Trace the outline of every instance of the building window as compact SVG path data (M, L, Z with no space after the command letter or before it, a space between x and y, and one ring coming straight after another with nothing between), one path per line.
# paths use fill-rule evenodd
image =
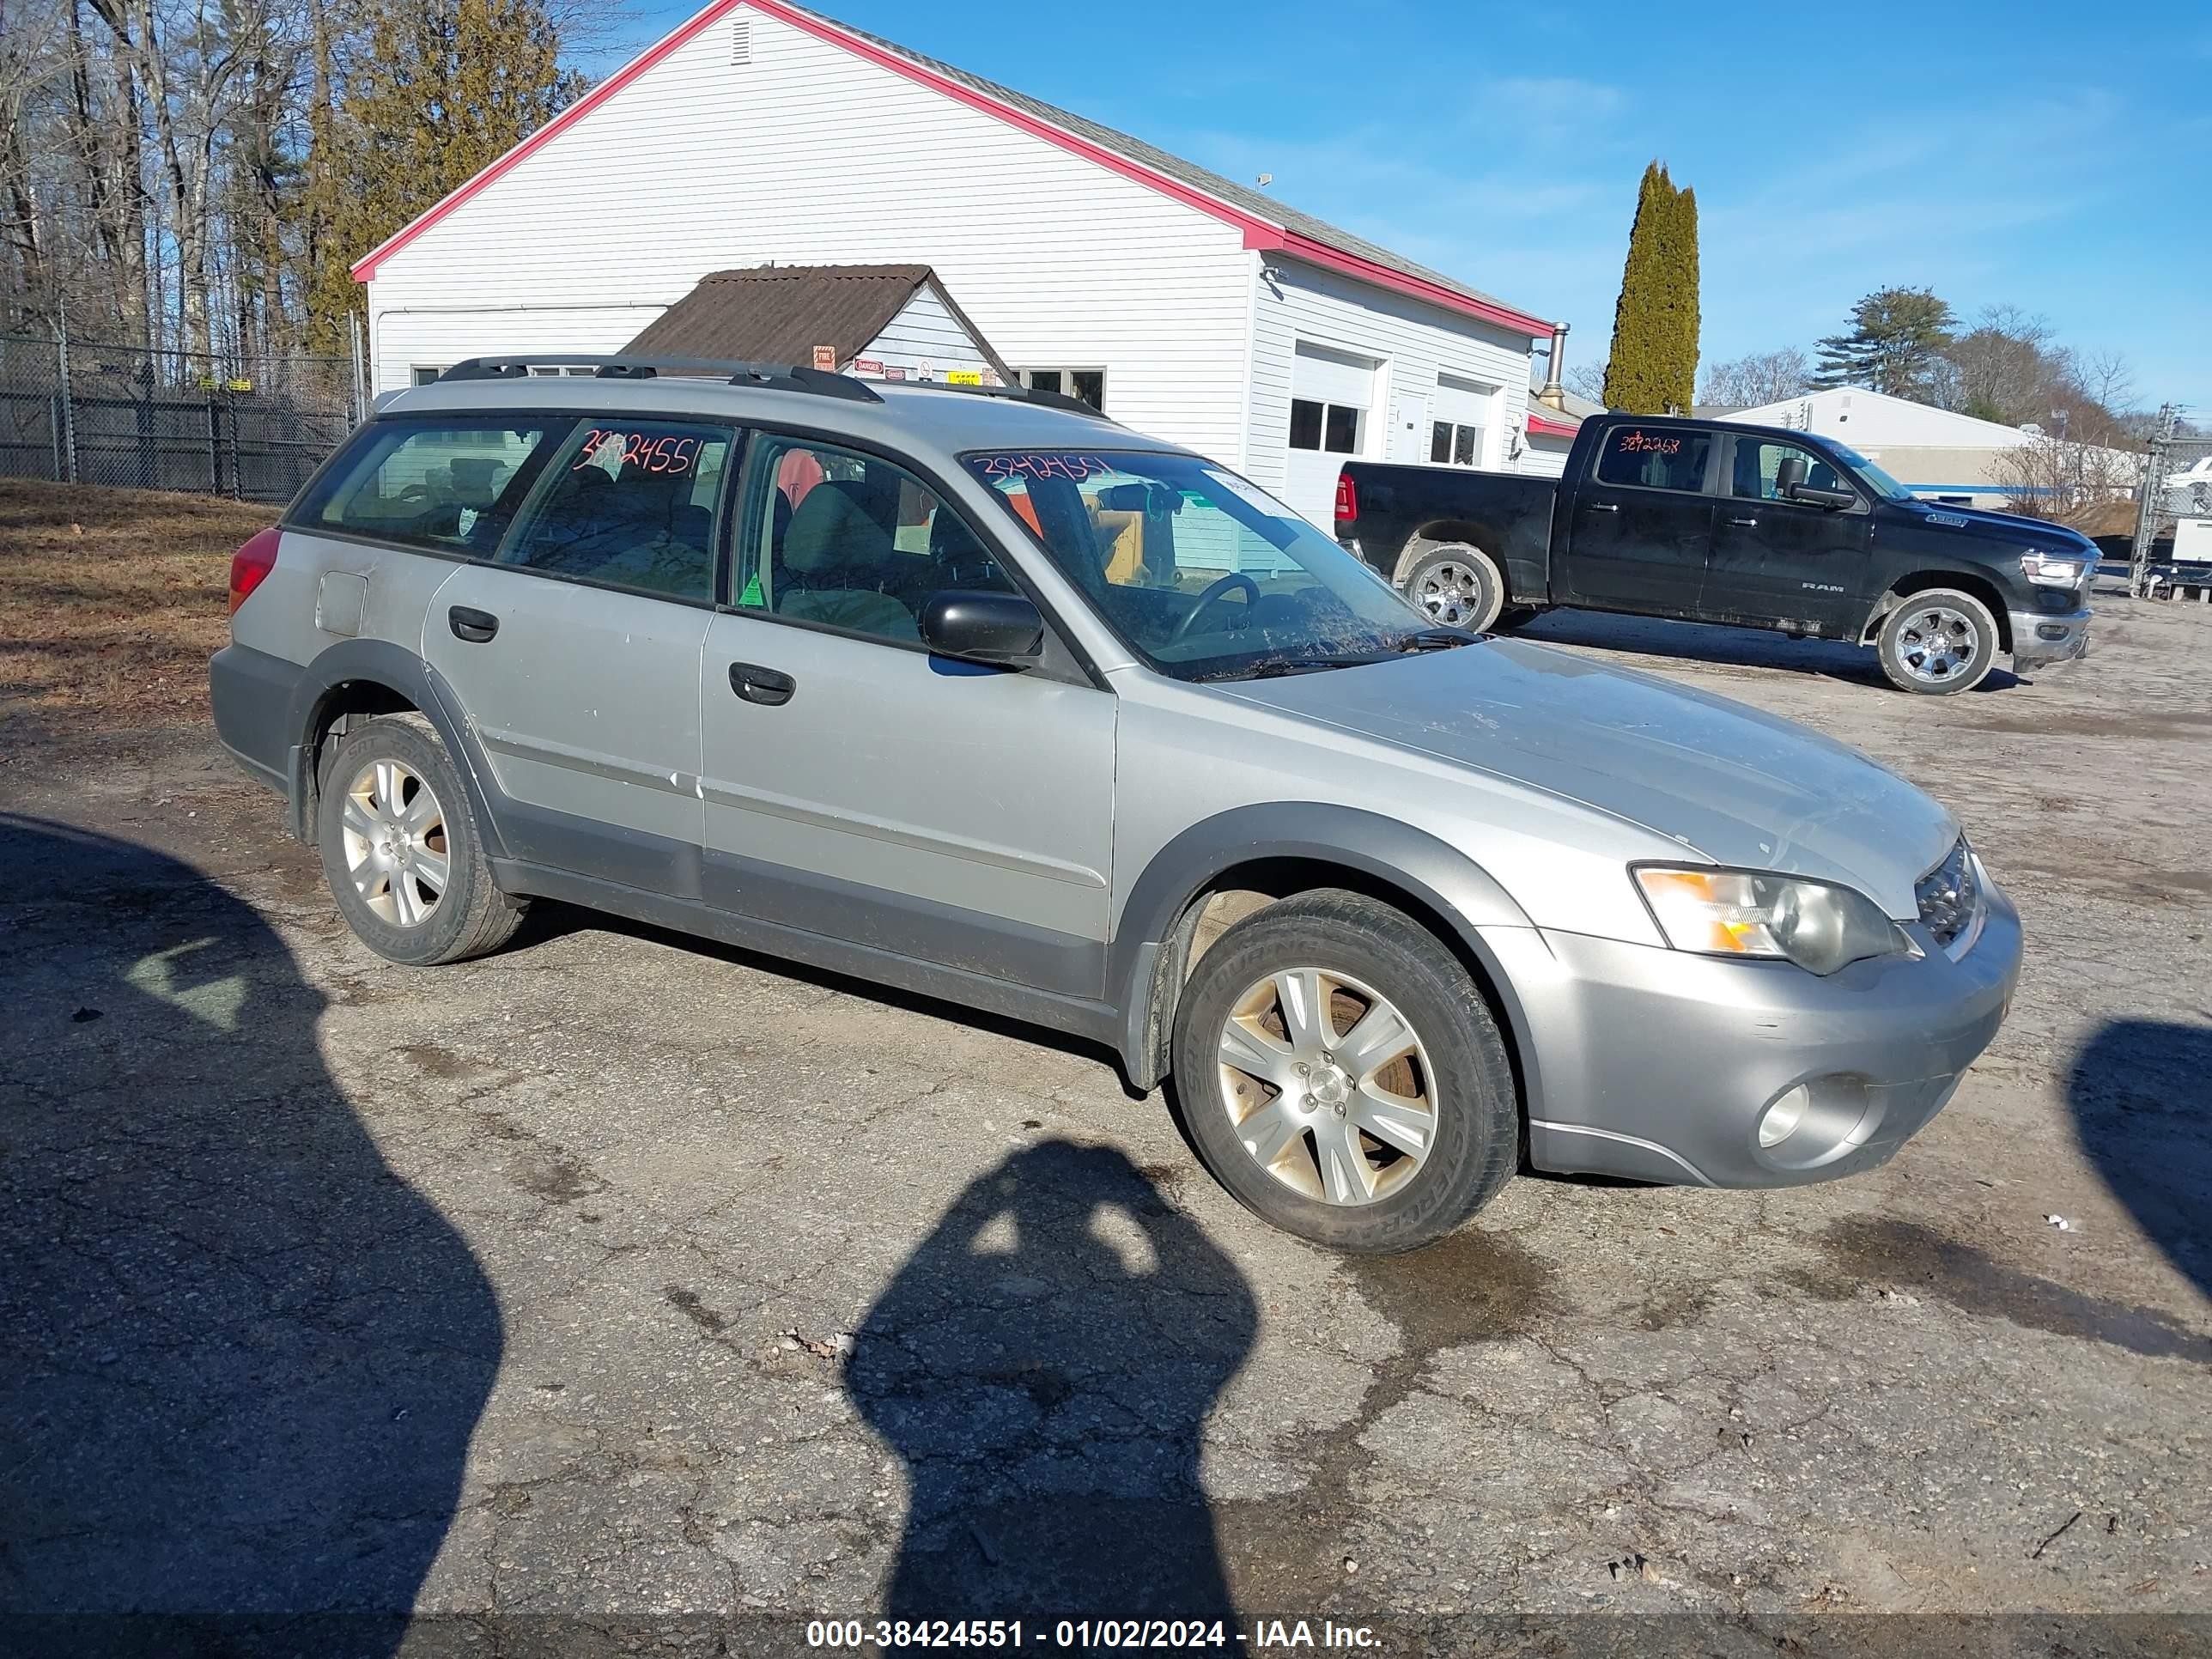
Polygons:
M416 386L424 386L436 383L443 371L441 367L416 365L410 368L411 384Z
M1328 404L1305 399L1292 399L1288 443L1291 448L1353 455L1361 453L1365 410L1354 406Z
M1032 390L1072 396L1103 413L1105 370L1102 368L1028 368L1020 373L1020 383Z
M1485 447L1485 428L1480 425L1433 422L1431 455L1431 463L1471 467L1480 466Z

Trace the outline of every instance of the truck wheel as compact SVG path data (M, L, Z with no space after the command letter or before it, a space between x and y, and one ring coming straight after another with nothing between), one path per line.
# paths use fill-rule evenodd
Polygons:
M1401 585L1408 598L1436 623L1482 632L1491 628L1504 605L1506 590L1500 571L1486 554L1465 544L1449 544L1429 550L1413 565Z
M1200 958L1176 1010L1174 1076L1187 1127L1204 1162L1231 1194L1276 1227L1333 1249L1368 1255L1404 1251L1446 1236L1495 1195L1518 1164L1517 1102L1508 1055L1484 999L1460 962L1400 911L1352 892L1323 889L1280 902L1231 925Z
M365 945L386 959L408 966L441 965L484 954L504 944L520 923L522 909L496 890L482 849L469 799L435 728L418 714L380 716L349 732L337 745L320 801L317 839L325 876L341 915Z
M1878 656L1886 676L1899 689L1919 694L1948 695L1969 690L1988 675L1998 649L1999 635L1995 619L1983 601L1960 590L1935 588L1909 595L1883 619L1877 642Z

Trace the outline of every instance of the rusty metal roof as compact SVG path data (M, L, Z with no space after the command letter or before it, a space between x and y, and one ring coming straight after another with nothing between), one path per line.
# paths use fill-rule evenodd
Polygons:
M712 272L623 348L626 355L810 364L816 346L830 346L841 370L863 353L921 288L929 288L976 345L982 358L1011 383L1013 374L951 296L928 264L772 265Z

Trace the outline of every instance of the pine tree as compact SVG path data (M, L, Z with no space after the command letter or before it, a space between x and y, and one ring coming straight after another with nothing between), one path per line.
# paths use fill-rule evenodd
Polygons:
M1696 210L1693 193L1676 191L1665 168L1656 161L1646 167L1625 266L1604 390L1607 406L1635 413L1660 414L1671 407L1686 410L1692 402L1697 360L1698 319Z
M368 0L371 9L363 54L328 111L311 111L307 202L319 235L307 282L313 335L323 349L343 350L348 313L361 307L349 265L536 131L581 92L580 82L560 68L558 30L538 0Z
M1953 343L1957 321L1948 306L1928 289L1890 288L1867 295L1852 308L1854 325L1850 332L1820 339L1814 384L1817 387L1861 386L1897 397L1926 400L1940 353Z

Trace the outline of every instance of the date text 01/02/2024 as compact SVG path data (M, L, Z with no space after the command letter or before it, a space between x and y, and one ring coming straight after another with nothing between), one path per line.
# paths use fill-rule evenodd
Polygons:
M1311 1649L1365 1650L1378 1645L1372 1627L1304 1620L1259 1621L1249 1635L1218 1620L1060 1620L1048 1626L1021 1620L814 1620L805 1627L809 1647L857 1649L870 1644L884 1649L1037 1648L1088 1650L1097 1648L1182 1650L1244 1647L1256 1650Z

